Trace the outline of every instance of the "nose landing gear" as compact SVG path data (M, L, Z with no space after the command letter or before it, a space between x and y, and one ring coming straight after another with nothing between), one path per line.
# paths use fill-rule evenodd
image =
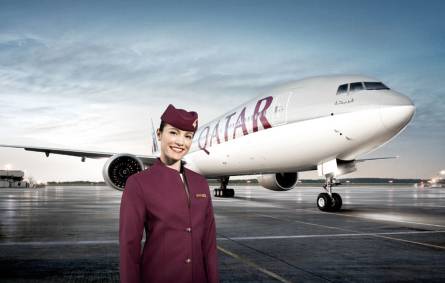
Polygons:
M214 191L214 196L217 197L234 197L235 192L234 189L227 188L227 185L229 181L229 176L224 176L226 177L221 177L219 178L220 184L220 188L215 188Z
M339 185L340 183L335 182L333 177L329 176L326 177L326 182L323 186L323 188L327 191L324 193L320 193L317 198L317 206L321 211L330 212L340 211L342 204L342 199L340 195L336 193L332 193L332 187L336 185Z

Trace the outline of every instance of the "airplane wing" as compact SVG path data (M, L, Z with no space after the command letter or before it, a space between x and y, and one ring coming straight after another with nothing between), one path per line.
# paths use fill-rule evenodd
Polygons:
M380 157L372 158L358 159L354 160L357 162L361 162L370 161L377 160L392 159L396 159L400 157L398 156L393 156L391 157Z
M57 148L41 147L24 146L18 145L6 145L0 144L0 147L15 148L21 148L27 151L43 152L48 158L49 154L55 154L71 156L81 157L83 162L87 158L95 159L104 158L108 158L118 153L105 152L89 151L85 151L66 149ZM157 156L136 155L144 164L149 165L153 164L157 157Z

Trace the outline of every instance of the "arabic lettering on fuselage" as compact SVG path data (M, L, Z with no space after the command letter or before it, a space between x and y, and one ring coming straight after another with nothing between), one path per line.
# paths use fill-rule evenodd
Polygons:
M213 142L217 144L228 141L230 136L234 140L238 129L242 130L243 135L249 135L248 125L252 127L251 133L258 131L259 121L265 130L272 127L266 116L267 109L271 106L273 98L272 96L268 96L257 101L254 108L252 117L246 117L246 110L248 106L244 106L239 112L233 112L221 118L217 121L201 129L198 138L198 145L201 150L206 150L207 147L211 147ZM220 137L220 124L224 124L224 136ZM247 123L246 120L252 120L252 123ZM230 124L231 121L235 121L235 123ZM236 116L236 120L232 119Z
M340 99L335 101L335 105L339 105L344 104L352 103L354 102L354 98L349 98L347 99Z

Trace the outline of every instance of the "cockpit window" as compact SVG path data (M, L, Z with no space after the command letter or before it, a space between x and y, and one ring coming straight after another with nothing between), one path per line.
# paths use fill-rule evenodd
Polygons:
M344 84L339 86L337 91L337 95L345 93L347 93L348 89L348 84Z
M387 86L380 82L352 82L354 83L347 84L343 84L339 86L337 91L337 95L343 94L347 94L349 90L349 94L356 91L360 91L365 89L368 90L378 90L389 89ZM349 85L349 89L348 88Z
M356 83L351 83L350 86L350 90L351 92L355 91L359 91L364 89L364 88L361 82L354 82Z
M364 83L366 90L373 90L390 89L387 86L380 82L364 82Z

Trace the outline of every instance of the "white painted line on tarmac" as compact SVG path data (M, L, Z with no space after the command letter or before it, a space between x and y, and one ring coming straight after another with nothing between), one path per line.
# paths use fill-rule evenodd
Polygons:
M266 236L255 236L241 237L217 238L218 241L237 240L257 240L280 239L293 239L316 238L343 237L352 237L375 236L400 235L421 234L434 234L445 233L445 231L396 231L394 232L370 233L352 233L330 234L322 234L300 235L288 235ZM0 246L52 246L75 245L90 245L113 244L119 244L119 240L86 240L82 241L48 241L10 242L6 242L0 243ZM324 226L323 224L318 226Z
M394 232L386 232L384 233L368 233L370 237L371 236L397 241L414 244L432 248L445 250L445 246L432 245L432 244L425 243L397 238L387 236L387 233L396 233ZM316 226L320 227L325 228L350 232L354 235L361 234L365 234L358 231L355 231L350 229L346 229L338 227L319 224L301 221L295 220L292 221L308 225ZM408 234L423 234L431 232L436 233L441 233L445 232L445 231L406 231L403 233ZM262 215L260 216L271 217L267 215L266 215ZM333 235L337 235L339 234L335 234ZM338 213L333 213L336 214ZM362 218L364 217L359 217Z
M226 249L219 246L216 248L225 254L239 260L244 263L269 276L279 281L280 282L287 283L292 282L288 280L271 271L266 269L251 261L246 258L242 257L238 255L233 252L229 251Z
M375 237L379 237L381 238L393 240L413 244L424 246L432 248L445 250L445 246L441 246L425 243L421 242L413 241L397 238L395 238L387 236L382 235L378 235Z
M411 224L427 226L437 227L441 228L445 228L445 225L432 224L428 223L415 222L411 221L407 221L396 219L397 215L392 217L387 215L376 215L372 213L369 214L372 216L360 215L354 215L339 213L333 212L328 213L331 215L332 214L347 217L352 217L370 220L376 220L390 222L395 222L400 223Z
M0 243L0 246L29 246L27 245L34 246L49 246L70 245L88 245L109 244L117 244L120 242L117 240L86 240L82 241L41 241L19 242L4 242Z
M292 235L270 236L260 236L240 237L218 238L216 239L220 241L231 240L258 240L281 239L295 239L314 238L347 237L358 237L369 236L392 235L398 235L421 234L430 234L445 233L445 231L401 231L397 232L393 232L371 233L354 233L332 234L324 234L302 235Z

